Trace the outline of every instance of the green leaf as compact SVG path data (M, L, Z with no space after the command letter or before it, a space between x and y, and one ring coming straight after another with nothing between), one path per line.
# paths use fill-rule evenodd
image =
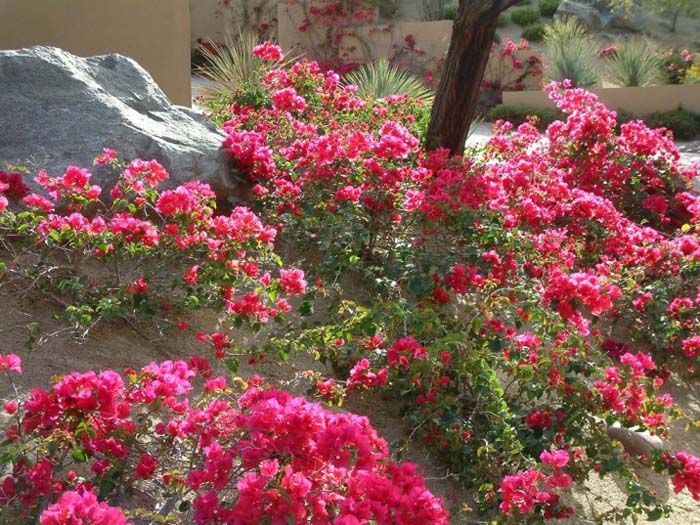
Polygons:
M224 359L224 361L230 372L234 374L237 373L239 367L239 363L237 359L233 358L228 358Z
M83 462L87 462L88 458L84 451L80 449L72 449L71 451L71 455L75 461L82 463Z
M660 508L655 508L655 509L647 513L647 521L657 521L663 517L664 513L662 509Z

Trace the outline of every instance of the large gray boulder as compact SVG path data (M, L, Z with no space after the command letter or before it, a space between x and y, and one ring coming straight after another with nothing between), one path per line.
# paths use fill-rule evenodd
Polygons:
M116 54L83 58L54 47L37 46L27 49L0 51L0 161L27 167L33 172L43 168L54 176L62 175L68 165L88 167L104 147L115 149L121 159L157 159L171 174L170 186L195 179L209 183L222 198L233 191L228 172L226 158L220 147L223 136L202 114L188 108L172 105L148 73L132 59ZM114 181L115 175L105 168L93 168L94 182L108 188Z
M557 18L573 18L578 20L580 24L589 29L595 31L600 30L603 26L603 21L601 17L601 12L597 9L595 5L586 2L567 0L563 0L560 4L555 16Z
M597 31L602 29L621 30L628 32L639 32L645 29L649 22L649 16L644 10L635 5L613 9L609 6L609 0L562 0L555 16L559 18L575 18L584 26L593 31Z

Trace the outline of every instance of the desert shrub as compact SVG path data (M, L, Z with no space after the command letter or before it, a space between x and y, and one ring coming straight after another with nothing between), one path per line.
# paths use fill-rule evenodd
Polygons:
M541 23L536 23L526 26L523 30L521 36L525 39L529 41L536 42L540 42L544 39L545 29L545 25Z
M420 19L426 21L442 20L444 17L447 0L422 0L419 7Z
M528 117L532 116L537 118L536 127L541 130L546 129L552 122L557 121L565 120L566 115L560 111L552 107L543 108L539 107L517 104L500 104L490 109L486 116L486 121L493 122L500 120L507 121L517 126L528 121ZM639 118L623 110L616 110L616 121L617 129L621 125ZM644 118L643 120L651 127L658 127L649 122Z
M539 11L533 8L527 7L522 7L513 9L510 15L512 22L518 25L522 26L526 26L532 24L536 22L540 19L540 15Z
M660 72L661 62L656 52L656 48L647 40L636 38L629 38L622 43L616 46L615 51L605 57L607 71L606 78L615 85L623 87L648 86L660 83L661 79Z
M693 64L687 71L684 80L684 84L700 84L700 64Z
M433 95L432 90L420 80L409 72L401 70L395 66L391 65L386 59L381 59L376 62L372 62L361 67L345 76L345 82L350 85L355 85L358 89L357 93L364 98L381 99L391 96L406 95L428 104L432 101Z
M444 16L443 14L444 19L451 20L455 20L457 16L458 12L458 5L453 3L450 3L445 6L444 11Z
M557 120L561 120L566 117L563 113L553 108L543 108L514 104L501 104L492 108L488 113L486 117L487 121L494 122L498 120L508 121L517 126L528 121L528 117L536 117L537 121L537 127L544 130L548 125Z
M674 138L678 140L691 140L700 136L700 114L690 112L680 107L672 111L652 113L642 118L651 128L665 128L672 131Z
M583 27L576 21L572 19L558 20L545 28L544 42L547 49L545 74L548 79L556 81L570 80L572 86L579 87L586 87L595 84L598 80L598 67L597 50L591 37Z
M243 32L235 36L227 35L224 44L216 45L211 44L201 47L201 52L205 65L195 71L210 83L202 93L202 103L216 112L216 108L223 108L233 99L236 93L246 92L252 95L262 87L261 80L256 74L263 60L259 54L253 53L259 43L258 36L252 32ZM285 57L281 54L275 57L275 61L279 63L279 67L285 67L293 62L294 56Z
M511 18L508 12L503 12L499 17L497 23L497 27L502 28L508 26L511 22Z
M673 48L659 54L661 62L661 74L667 84L684 84L686 73L696 62L696 55L686 49Z
M558 9L560 4L560 0L539 0L538 4L538 8L540 13L543 17L553 17Z

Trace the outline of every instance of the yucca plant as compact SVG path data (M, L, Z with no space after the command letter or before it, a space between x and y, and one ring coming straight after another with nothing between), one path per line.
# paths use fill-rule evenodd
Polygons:
M268 63L253 55L253 49L260 43L257 35L252 32L240 32L234 37L228 34L222 47L211 43L202 47L201 52L203 59L203 65L194 70L207 81L208 85L203 91L202 97L205 104L225 101L233 96L239 90L253 91L261 85L260 69ZM282 61L272 64L277 68L284 68L294 62L295 58L286 55Z
M658 54L657 49L647 40L640 38L629 38L620 44L614 52L609 54L606 59L607 65L607 78L613 85L624 87L647 86L661 83L661 58Z
M432 102L434 92L418 78L409 72L400 69L390 64L385 58L378 61L366 64L345 76L345 83L356 85L358 89L358 95L365 98L380 99L393 95L407 94L411 97L420 100L428 104Z
M563 20L556 20L550 25L545 28L544 41L547 51L547 67L544 73L549 80L560 81L567 79L571 81L574 87L588 87L595 84L598 80L598 64L597 49L591 35L576 20L567 18Z
M446 0L423 0L419 7L420 19L424 21L432 21L445 19L445 8L447 4Z

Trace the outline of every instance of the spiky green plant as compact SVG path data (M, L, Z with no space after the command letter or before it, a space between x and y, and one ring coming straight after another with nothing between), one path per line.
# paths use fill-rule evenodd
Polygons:
M555 22L545 28L544 42L547 49L546 58L547 56L545 75L550 80L561 81L567 79L571 80L573 87L588 87L598 82L598 63L597 48L590 34L574 19L555 20Z
M205 63L195 71L206 80L208 84L203 91L202 97L205 104L226 101L242 90L253 91L262 86L260 72L263 67L270 64L253 55L253 49L260 43L256 34L251 32L240 32L235 36L227 35L223 46L217 46L210 41L208 46L203 46L201 52ZM296 59L286 55L283 60L274 64L274 68L285 68Z
M399 69L391 64L385 59L381 59L375 62L369 63L345 76L345 84L352 84L357 86L359 95L366 98L381 99L393 95L407 94L411 97L420 100L428 104L432 102L434 92L418 78L409 72Z
M637 38L629 38L618 46L616 51L607 56L607 78L613 85L624 87L647 86L661 83L661 58L657 55L657 50L647 39Z
M426 21L443 20L444 18L445 8L447 4L446 0L422 0L420 7L419 5L420 20Z

